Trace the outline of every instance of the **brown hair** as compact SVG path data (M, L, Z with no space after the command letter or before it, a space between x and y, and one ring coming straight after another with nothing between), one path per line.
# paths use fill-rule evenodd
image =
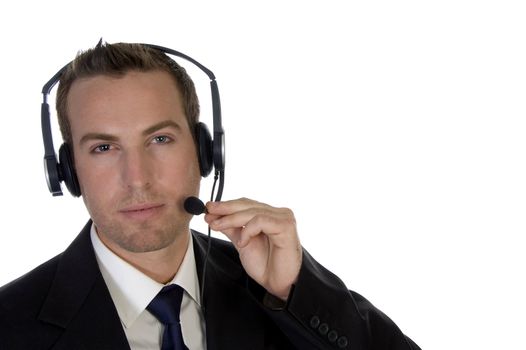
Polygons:
M67 98L70 89L75 80L100 75L107 75L121 77L128 72L134 70L143 72L159 70L169 73L174 79L181 95L184 106L183 107L190 130L195 130L199 115L199 103L194 84L186 71L173 60L161 51L139 44L120 43L112 44L103 43L101 39L95 47L79 54L68 66L61 77L57 91L56 106L60 128L64 142L71 144L72 138L70 124L67 111Z

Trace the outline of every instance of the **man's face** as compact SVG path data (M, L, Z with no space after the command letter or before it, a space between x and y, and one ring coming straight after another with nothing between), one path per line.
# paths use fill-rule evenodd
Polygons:
M76 168L84 201L102 240L111 247L118 247L130 252L143 252L159 250L172 244L188 233L190 217L184 210L183 203L186 197L198 194L200 177L195 145L184 112L180 95L175 83L168 73L159 71L145 72L130 71L120 78L101 76L77 80L72 86L67 100Z

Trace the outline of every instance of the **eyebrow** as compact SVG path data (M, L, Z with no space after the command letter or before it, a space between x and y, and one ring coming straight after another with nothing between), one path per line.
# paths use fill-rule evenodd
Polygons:
M80 146L90 140L97 140L108 141L113 142L118 140L118 137L110 134L95 132L91 132L83 135L79 142ZM181 126L176 122L172 120L165 120L151 126L144 130L142 133L143 136L146 136L159 130L170 127L174 128L181 131Z
M80 139L79 144L82 145L87 142L91 140L113 141L117 141L118 139L117 137L109 134L100 133L92 132L93 133L88 133L86 134Z
M181 129L180 125L176 122L172 120L165 120L153 125L149 127L145 130L142 133L143 137L148 135L164 128L171 127L177 129L179 132Z

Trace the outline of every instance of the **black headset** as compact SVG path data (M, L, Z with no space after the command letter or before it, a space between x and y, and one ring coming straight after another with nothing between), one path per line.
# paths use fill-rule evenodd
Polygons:
M215 167L215 179L220 178L215 201L219 201L222 195L224 184L225 152L225 139L222 124L220 100L218 88L215 76L210 70L189 56L172 49L160 46L148 44L139 44L186 60L199 68L209 77L211 89L213 114L213 140L206 125L200 121L196 126L195 132L201 176L206 177ZM54 148L50 120L50 109L47 101L51 90L59 81L62 75L71 63L70 62L57 72L42 88L43 100L41 107L41 119L42 133L45 151L44 158L45 173L48 187L53 196L63 195L60 182L64 182L70 193L76 197L80 196L81 192L73 161L70 145L63 143L59 150L59 159L58 163Z

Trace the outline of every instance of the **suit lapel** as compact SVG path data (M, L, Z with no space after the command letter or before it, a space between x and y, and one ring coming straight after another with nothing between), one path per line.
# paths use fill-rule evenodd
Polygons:
M98 266L90 237L91 220L61 256L57 271L39 315L39 320L58 327L63 330L51 348L55 350L70 349L109 349L126 350L130 349L117 312ZM269 340L265 333L264 325L268 322L258 305L247 292L247 277L238 260L236 251L225 241L213 239L206 274L206 281L203 304L205 317L207 344L208 350L233 349L265 349ZM207 247L208 237L192 231L194 238L194 251L198 274L200 281Z
M54 345L53 349L129 349L127 341L117 312L99 269L91 242L90 234L91 220L61 256L56 273L45 302L39 316L40 321L63 328L63 332Z
M206 272L206 279L203 304L206 325L207 348L211 350L218 349L263 349L265 342L265 330L263 326L266 322L263 318L261 310L255 302L246 291L247 276L240 264L236 263L237 255L226 242L217 239L213 239ZM194 249L198 274L201 282L202 269L207 247L208 238L204 235L194 232Z

